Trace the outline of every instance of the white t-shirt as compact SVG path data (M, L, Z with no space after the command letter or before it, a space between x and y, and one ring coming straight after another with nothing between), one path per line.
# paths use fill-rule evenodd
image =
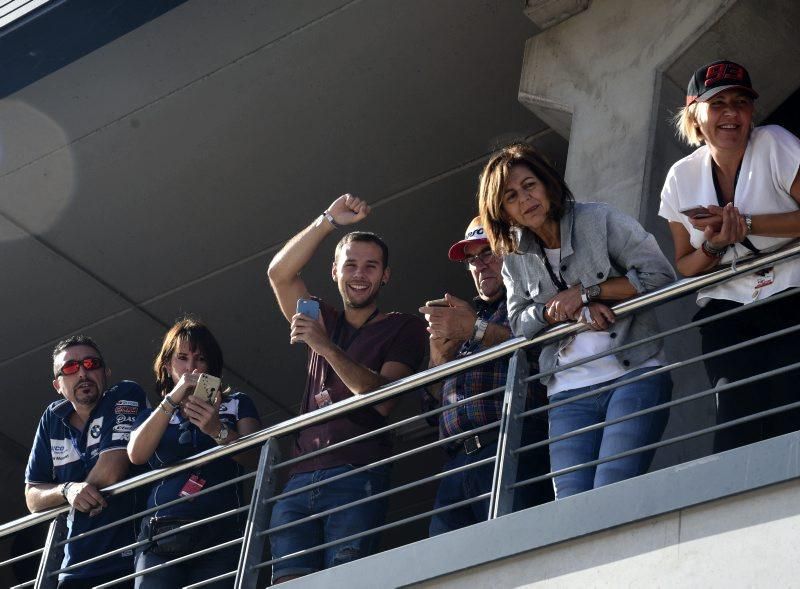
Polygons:
M754 215L797 211L799 207L789 192L800 166L800 140L782 127L772 125L753 129L747 145L734 195L734 203L741 213ZM712 158L707 146L703 145L688 156L678 161L671 167L662 190L659 215L669 221L681 223L689 233L691 245L696 249L700 248L704 240L703 232L693 228L687 217L679 212L693 207L718 204L712 173ZM725 283L698 291L697 303L703 307L711 299L725 299L745 303L770 296L794 286L800 286L800 259L793 259L775 266L772 284L761 286L762 277L756 274L742 275ZM772 251L790 242L792 238L777 238L752 235L748 238L760 251ZM729 263L734 259L734 248L738 259L753 255L744 245L738 244L728 249L722 261Z
M593 385L619 378L630 371L649 366L660 366L664 364L663 352L639 365L631 368L624 367L613 353L584 364L553 374L547 385L547 395L551 396L559 392ZM586 331L566 339L565 343L558 353L557 365L565 365L589 356L608 351L614 347L614 342L608 331ZM543 248L551 267L555 269L560 268L560 248L554 249Z

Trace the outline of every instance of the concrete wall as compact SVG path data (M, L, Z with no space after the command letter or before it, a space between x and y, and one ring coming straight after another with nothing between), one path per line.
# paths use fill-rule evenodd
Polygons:
M800 528L800 515L797 504L800 482L792 482L685 510L567 542L532 553L466 571L416 586L420 588L441 589L516 587L552 589L574 587L796 587L800 566L800 546L796 541Z
M488 587L787 587L796 585L800 562L796 538L800 528L800 433L793 433L621 482L422 541L290 582L285 588L318 589L347 586L351 589L412 586L425 588Z

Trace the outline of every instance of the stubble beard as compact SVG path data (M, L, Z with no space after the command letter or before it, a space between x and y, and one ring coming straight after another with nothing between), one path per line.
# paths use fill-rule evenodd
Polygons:
M74 388L73 391L74 402L79 405L90 406L94 406L97 402L100 395L99 390L100 386L92 382L93 387L84 391L78 388L81 383Z

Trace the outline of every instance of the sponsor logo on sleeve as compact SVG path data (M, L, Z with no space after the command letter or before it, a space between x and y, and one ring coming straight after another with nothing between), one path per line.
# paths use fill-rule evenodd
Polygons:
M51 453L54 468L55 467L63 466L70 463L75 462L80 460L80 454L74 446L71 439L66 438L64 439L50 439Z
M230 415L234 417L238 415L239 401L238 399L230 399L220 405L219 410L219 415Z
M125 441L125 442L129 441L130 437L130 433L128 432L126 433L112 433L111 437L112 441Z

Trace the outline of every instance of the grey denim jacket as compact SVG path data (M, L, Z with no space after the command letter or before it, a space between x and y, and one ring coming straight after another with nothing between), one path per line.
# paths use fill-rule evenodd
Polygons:
M565 214L560 223L561 245L561 274L569 286L580 282L585 288L600 283L610 278L626 276L639 294L651 291L673 282L676 278L673 268L660 249L655 239L633 218L604 203L575 203L574 207ZM549 325L544 318L544 306L558 291L547 270L544 261L545 255L532 231L525 229L521 233L518 251L505 257L503 269L503 277L507 292L509 319L514 334L532 338ZM617 346L647 337L657 332L658 326L653 310L644 310L635 315L619 319L608 329ZM661 339L617 353L616 358L625 366L635 367L658 353L663 345ZM558 351L566 343L561 341L545 345L540 353L540 371L555 370ZM546 384L550 376L541 379Z

